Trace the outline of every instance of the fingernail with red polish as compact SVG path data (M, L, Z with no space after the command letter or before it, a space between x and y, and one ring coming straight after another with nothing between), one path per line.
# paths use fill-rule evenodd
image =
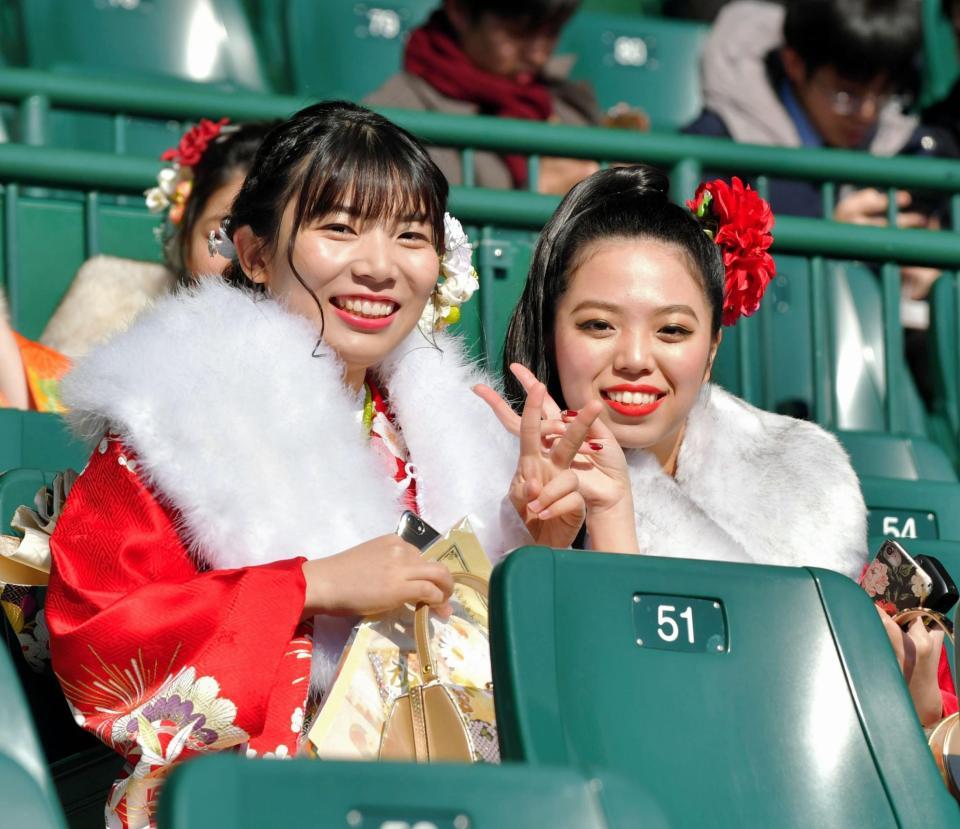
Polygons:
M575 418L579 412L575 410L564 410L562 413L562 417L567 418Z
M589 442L588 445L591 449L595 451L599 451L603 449L603 444L596 442Z

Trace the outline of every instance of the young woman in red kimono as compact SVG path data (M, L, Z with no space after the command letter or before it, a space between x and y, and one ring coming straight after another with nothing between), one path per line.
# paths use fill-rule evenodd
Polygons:
M107 801L107 824L128 827L151 825L161 782L174 764L193 755L226 749L275 758L297 754L314 704L329 686L344 642L357 617L419 601L444 610L452 588L449 573L392 533L403 508L413 508L440 530L468 514L491 556L527 541L566 546L573 538L586 510L570 462L596 411L586 411L566 444L546 453L538 441L543 388L536 389L525 412L530 439L517 462L517 445L470 389L480 378L455 338L428 329L456 303L456 283L470 257L458 225L444 222L447 182L413 137L376 114L343 102L308 107L267 135L218 242L235 256L225 279L203 278L195 288L162 300L128 330L80 361L64 383L64 397L80 430L97 441L90 463L75 485L51 542L53 564L47 601L53 663L78 722L126 757L127 765ZM446 281L438 282L442 251Z

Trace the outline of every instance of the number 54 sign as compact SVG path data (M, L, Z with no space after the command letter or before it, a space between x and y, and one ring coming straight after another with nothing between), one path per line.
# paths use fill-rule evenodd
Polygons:
M688 652L719 653L726 651L728 639L725 616L722 603L718 600L679 596L669 596L637 593L633 597L633 613L637 646L647 648Z

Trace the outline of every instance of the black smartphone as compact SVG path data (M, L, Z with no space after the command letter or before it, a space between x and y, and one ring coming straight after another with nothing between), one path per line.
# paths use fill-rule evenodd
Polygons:
M931 579L932 584L930 593L925 602L925 606L942 614L947 615L960 598L960 592L949 574L938 559L932 556L916 555L915 561Z
M403 540L423 551L441 536L438 532L409 509L402 514L396 532Z

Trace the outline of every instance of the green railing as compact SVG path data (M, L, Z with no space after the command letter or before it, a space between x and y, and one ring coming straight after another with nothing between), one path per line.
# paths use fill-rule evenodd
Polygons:
M801 179L819 184L827 217L831 214L837 188L844 184L895 189L902 188L929 191L950 196L955 228L960 228L960 162L926 158L877 158L861 152L820 149L791 149L749 145L707 137L550 125L519 120L383 109L383 113L431 144L461 149L467 186L473 182L474 157L477 150L527 154L535 172L539 158L550 156L586 158L604 162L647 162L670 170L676 199L690 197L705 170L753 177L762 193L771 178ZM206 117L226 116L238 121L286 117L311 101L298 97L219 92L202 85L170 85L148 86L103 78L73 77L22 69L0 69L0 99L18 106L24 143L45 144L51 112L59 109L112 115L120 147L127 116L188 121ZM536 188L535 175L531 177L531 190Z

